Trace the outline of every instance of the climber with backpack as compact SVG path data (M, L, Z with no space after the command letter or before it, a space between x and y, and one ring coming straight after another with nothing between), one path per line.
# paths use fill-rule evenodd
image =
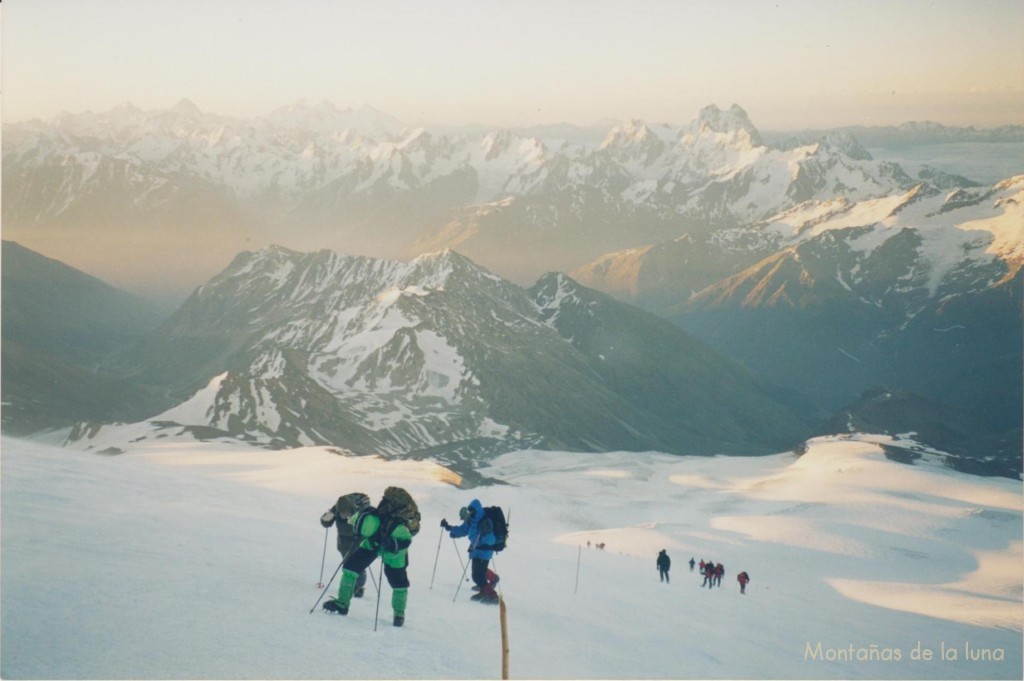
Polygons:
M667 553L667 549L662 549L659 553L656 560L656 564L660 577L660 581L665 582L669 582L669 572L671 564L671 560Z
M337 532L337 549L343 560L356 549L362 538L356 534L353 528L349 525L349 521L353 514L370 506L370 499L365 493L355 492L341 496L331 508L321 516L320 523L325 529L335 525ZM366 570L359 573L354 589L354 596L361 599L364 595L366 579Z
M468 506L460 509L461 524L457 526L450 525L445 518L441 520L441 527L448 531L450 538L469 537L469 553L472 569L473 590L479 592L470 599L488 603L498 603L498 597L495 586L501 578L488 567L495 551L504 550L507 537L507 523L500 507L489 507L485 509L479 499L473 499Z
M737 576L737 580L740 585L740 593L745 595L745 589L747 584L750 580L748 573L745 571L741 571Z
M369 506L358 511L349 518L349 524L361 540L355 550L346 556L342 565L342 577L336 598L326 602L322 609L347 616L359 573L367 569L377 557L381 556L383 572L392 590L393 625L397 627L403 626L410 583L407 576L408 549L414 536L419 532L421 519L417 506L409 494L402 488L388 487L376 508Z

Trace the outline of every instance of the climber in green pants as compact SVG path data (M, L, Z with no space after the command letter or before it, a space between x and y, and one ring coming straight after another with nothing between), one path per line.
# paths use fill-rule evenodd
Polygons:
M394 616L393 625L400 628L404 623L409 584L407 572L409 547L413 537L419 531L420 517L415 503L404 489L389 486L377 507L367 507L352 515L348 522L362 539L357 548L344 558L341 580L336 598L325 602L323 609L343 615L347 615L359 574L367 569L379 555L383 562L383 571L392 590L391 602Z

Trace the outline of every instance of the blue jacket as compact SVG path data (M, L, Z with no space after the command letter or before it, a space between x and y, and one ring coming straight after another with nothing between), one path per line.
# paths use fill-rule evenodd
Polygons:
M493 551L483 547L492 546L497 539L491 530L481 535L479 525L484 516L483 506L479 500L473 499L467 507L473 512L470 517L463 521L461 525L452 527L448 534L453 538L468 536L470 544L470 558L476 558L490 560L493 555Z

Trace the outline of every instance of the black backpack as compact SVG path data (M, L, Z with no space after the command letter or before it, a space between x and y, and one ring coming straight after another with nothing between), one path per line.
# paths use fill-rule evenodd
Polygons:
M491 525L491 530L495 537L494 544L490 547L493 551L498 552L503 551L506 547L508 535L508 524L502 508L498 506L490 506L484 508L483 520L480 522L489 521Z

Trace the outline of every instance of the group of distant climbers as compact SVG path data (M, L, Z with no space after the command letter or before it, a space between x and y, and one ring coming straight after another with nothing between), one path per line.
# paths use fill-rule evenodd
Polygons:
M704 579L701 587L707 586L709 589L720 585L725 572L724 567L721 563L716 563L702 559L699 563L700 573ZM666 550L662 549L657 556L656 565L662 582L668 583L671 560ZM745 588L750 579L747 571L742 571L737 576L737 580L740 586L740 593L745 595ZM691 558L688 564L692 573L697 564L694 558Z

